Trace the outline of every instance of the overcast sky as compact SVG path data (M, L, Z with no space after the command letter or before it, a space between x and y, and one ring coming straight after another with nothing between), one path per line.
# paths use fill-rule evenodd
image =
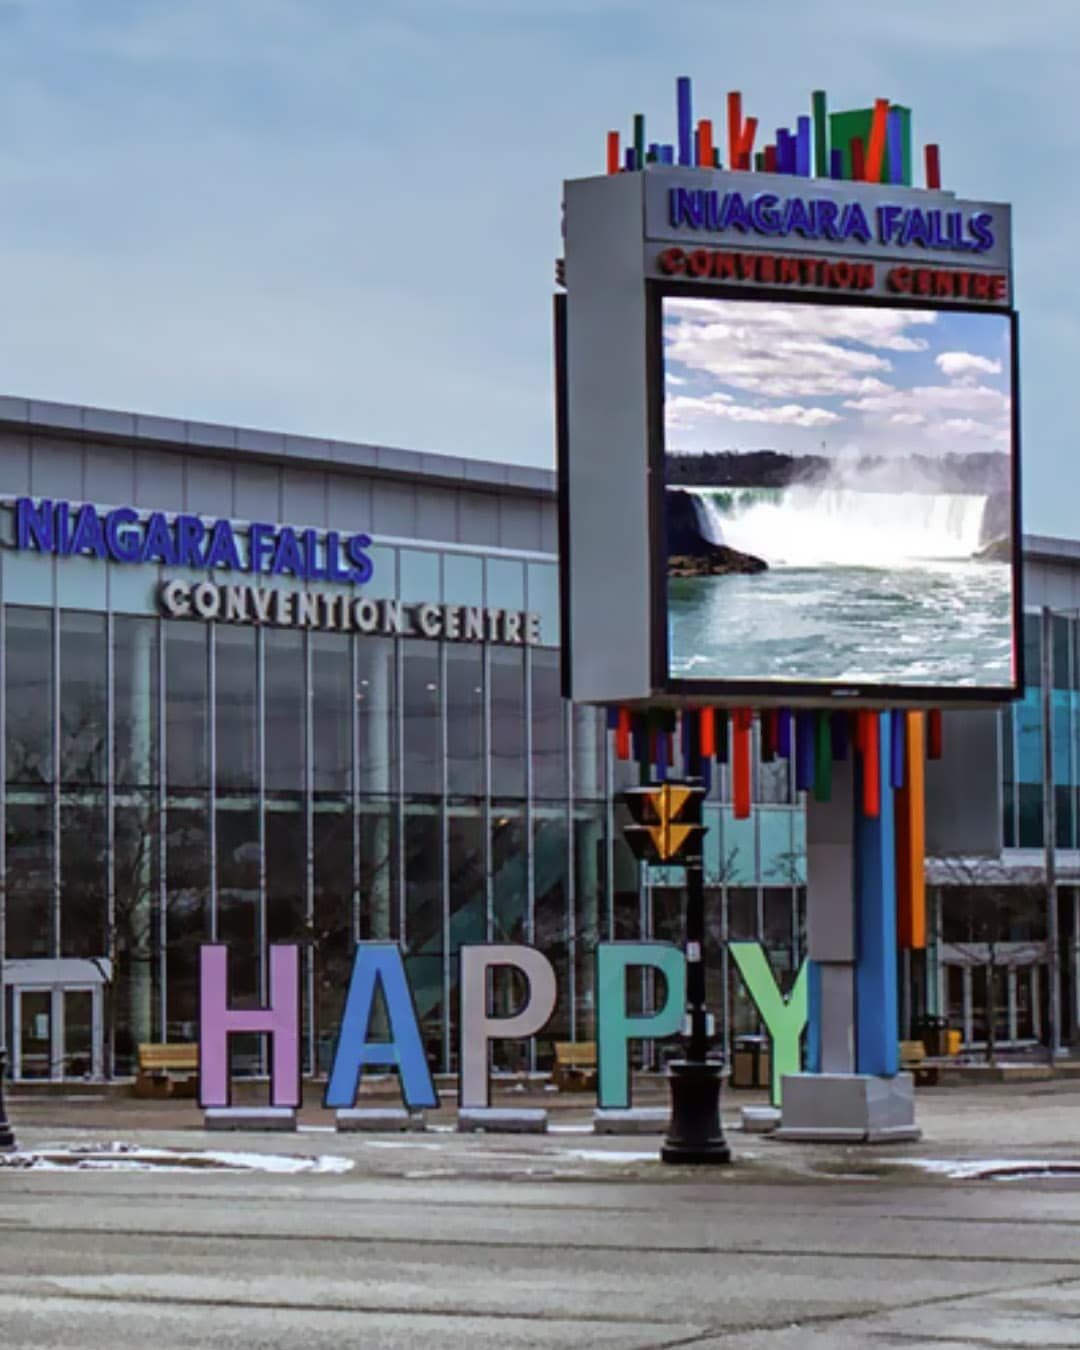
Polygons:
M1080 349L1080 271L1073 256L1080 205L1076 76L1080 63L1080 4L1075 0L912 0L894 7L849 0L681 0L673 6L612 0L0 0L1 390L10 393L547 465L553 463L549 310L562 178L602 171L604 132L646 112L651 140L674 138L674 77L694 76L697 112L722 117L724 91L737 86L766 129L791 124L816 86L828 89L833 106L865 106L878 95L913 106L916 143L941 142L944 185L974 198L1013 201L1022 362L1026 529L1079 534L1080 458L1074 442Z

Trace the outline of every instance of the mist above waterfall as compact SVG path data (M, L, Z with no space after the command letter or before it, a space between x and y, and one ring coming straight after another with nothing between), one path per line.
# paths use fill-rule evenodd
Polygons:
M983 542L983 527L988 498L985 494L933 492L914 490L863 490L832 481L819 485L795 485L782 489L682 489L693 494L703 536L714 542L763 559L772 567L858 567L893 568L972 558Z

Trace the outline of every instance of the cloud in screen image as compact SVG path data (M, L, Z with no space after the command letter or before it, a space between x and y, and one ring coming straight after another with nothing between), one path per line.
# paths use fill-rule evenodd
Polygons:
M996 313L667 297L662 301L670 674L678 679L1005 689L1013 684L1012 330L1009 316Z

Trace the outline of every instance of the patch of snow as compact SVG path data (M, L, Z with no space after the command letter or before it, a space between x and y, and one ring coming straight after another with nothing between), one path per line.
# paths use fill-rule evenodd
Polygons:
M37 1170L151 1171L187 1172L227 1170L281 1174L313 1173L318 1174L340 1174L350 1171L354 1165L350 1159L331 1155L305 1156L249 1152L179 1150L166 1148L150 1149L114 1141L104 1145L62 1145L0 1156L0 1165Z

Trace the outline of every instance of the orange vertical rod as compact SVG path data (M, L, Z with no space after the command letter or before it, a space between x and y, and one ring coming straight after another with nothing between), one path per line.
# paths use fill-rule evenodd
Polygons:
M875 712L859 711L860 729L859 739L862 752L862 811L868 818L877 818L880 813L880 716Z
M620 170L621 164L620 135L618 131L608 131L607 136L607 175L617 174Z
M896 792L895 799L897 909L897 933L899 945L906 949L923 949L926 944L925 837L925 718L922 712L912 711L905 714L907 722L904 787Z
M713 125L711 119L701 119L698 124L697 143L697 162L699 166L713 167Z
M865 171L865 180L880 183L884 161L888 121L889 100L876 98L866 154Z
M730 91L727 96L728 163L730 169L740 168L738 161L742 135L742 112L741 93L737 91Z
M733 716L732 735L732 780L733 812L736 819L748 819L751 814L751 740L752 712L747 709L736 709Z

